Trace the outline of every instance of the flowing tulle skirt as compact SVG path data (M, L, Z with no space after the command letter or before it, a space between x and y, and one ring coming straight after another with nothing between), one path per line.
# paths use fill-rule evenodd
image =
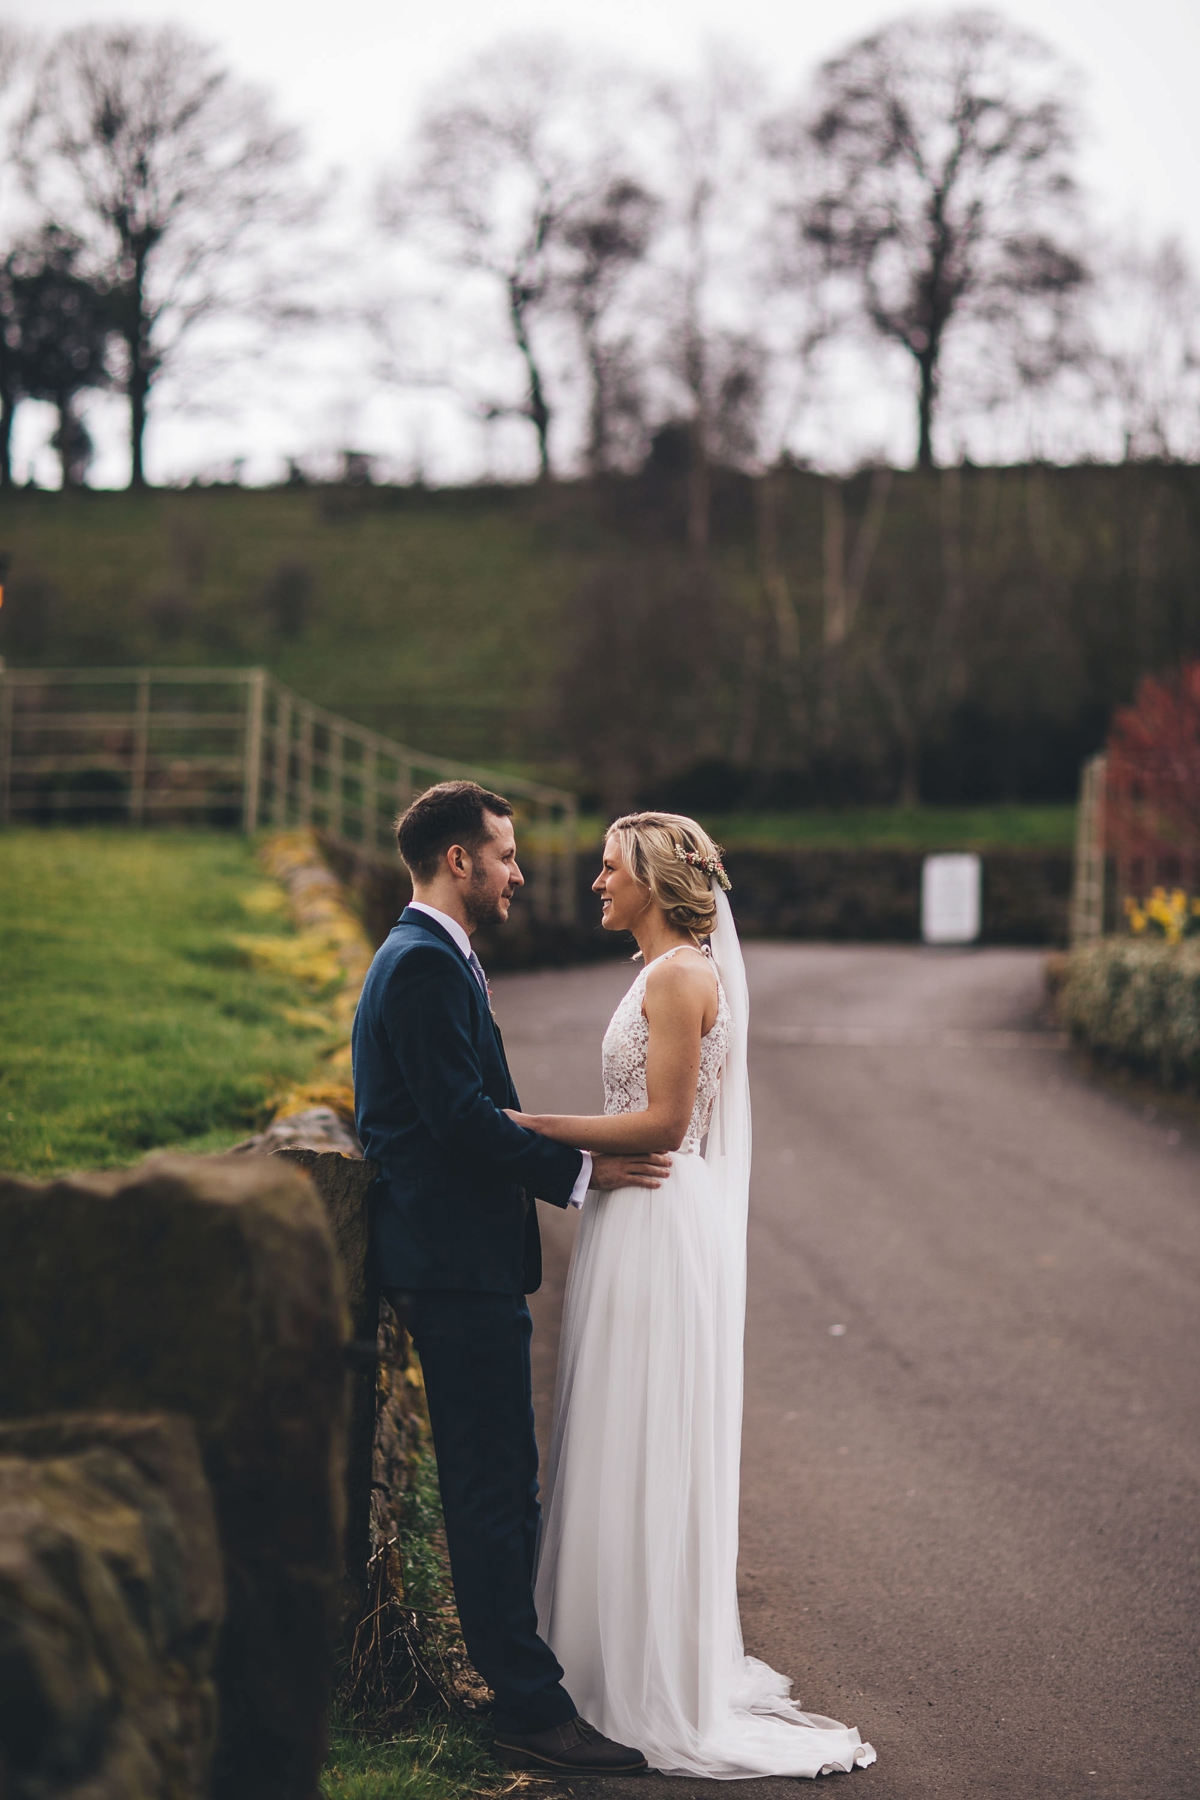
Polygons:
M713 1177L702 1156L680 1154L664 1187L589 1195L582 1217L565 1301L558 1385L536 1590L540 1629L564 1667L566 1685L584 1717L606 1734L643 1751L652 1767L671 1773L730 1778L768 1774L810 1776L874 1762L876 1755L853 1728L798 1710L786 1678L743 1652L736 1589L742 1384L743 1246L732 1244Z

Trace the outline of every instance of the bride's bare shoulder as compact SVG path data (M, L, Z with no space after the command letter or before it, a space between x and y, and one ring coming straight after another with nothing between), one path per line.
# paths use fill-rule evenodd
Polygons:
M696 946L683 945L654 959L646 969L646 997L659 996L668 1000L677 997L682 1000L695 998L706 1004L717 992L717 977L711 958Z

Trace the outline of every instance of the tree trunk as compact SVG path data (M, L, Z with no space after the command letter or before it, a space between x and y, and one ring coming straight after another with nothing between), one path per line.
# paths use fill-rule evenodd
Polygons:
M11 442L17 402L13 394L6 386L0 392L0 490L10 490L13 486L11 462Z
M1161 480L1153 469L1140 470L1140 479L1134 493L1139 505L1134 586L1133 630L1137 671L1139 675L1156 667L1159 661L1158 646L1155 641L1154 622L1159 611L1154 605L1159 557L1161 520L1165 496Z
M581 321L581 334L583 338L591 388L589 406L588 467L590 475L594 477L606 472L608 460L608 397L603 354L599 342L594 320L585 317Z
M967 605L966 571L963 541L961 472L956 466L942 471L940 478L940 521L944 586L944 600L940 624L945 660L946 689L949 700L955 704L961 702L967 690L968 674L963 642L963 628Z
M59 392L53 399L59 422L52 441L57 449L60 461L61 485L64 491L86 487L86 468L90 458L90 438L82 422L74 411L74 394Z
M902 769L898 804L905 808L916 808L920 803L919 768L919 745L910 737L902 746Z
M876 651L868 655L867 668L890 716L900 755L900 780L896 804L906 807L918 806L920 798L919 784L921 733L911 695L906 695L901 685L880 653Z
M825 478L821 485L823 520L822 555L824 616L823 621L823 639L826 649L835 649L841 646L847 634L845 575L845 519L843 489L840 479L834 476Z
M760 735L762 691L770 634L774 656L779 660L780 681L791 726L797 725L800 652L799 629L779 551L779 478L775 470L766 470L753 482L756 551L759 585L746 626L742 683L733 742L733 762L748 765Z
M932 443L932 426L937 400L937 347L932 344L917 356L919 379L918 408L918 443L917 468L931 471L935 466Z
M709 545L710 485L706 422L702 406L698 403L689 428L687 535L689 552L694 565L704 565Z
M144 490L147 485L144 470L143 446L147 419L147 408L150 380L144 371L135 368L131 373L129 390L130 412L130 438L131 468L129 484L130 490Z
M539 460L539 480L548 480L550 475L548 437L552 414L546 400L539 367L534 355L525 320L528 297L524 288L516 279L509 279L510 317L517 347L525 363L527 374L527 390L526 415L534 427L537 436Z
M134 271L129 284L125 335L129 356L130 453L131 461L129 489L140 491L147 486L144 468L144 439L147 422L148 400L154 372L151 336L152 325L146 311L146 266L150 246L138 244L131 247Z

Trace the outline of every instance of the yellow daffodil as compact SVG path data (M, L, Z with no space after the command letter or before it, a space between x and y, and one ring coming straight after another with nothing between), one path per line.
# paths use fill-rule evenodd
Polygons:
M1170 945L1176 945L1193 932L1200 917L1200 895L1190 897L1182 887L1169 892L1162 886L1156 886L1148 897L1140 900L1132 896L1125 897L1124 907L1132 934L1142 936L1150 926Z

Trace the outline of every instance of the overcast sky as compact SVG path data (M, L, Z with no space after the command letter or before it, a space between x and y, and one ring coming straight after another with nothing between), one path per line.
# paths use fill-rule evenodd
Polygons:
M764 66L781 95L799 88L819 60L899 13L917 9L870 0L845 0L836 7L770 0L605 0L603 7L572 0L465 0L278 0L126 0L119 8L86 0L11 0L8 16L43 31L87 20L176 21L220 45L236 70L274 90L280 116L303 127L316 158L363 176L395 151L414 119L422 94L472 52L511 32L542 30L660 69L685 72L713 38L730 42ZM997 10L1048 40L1084 77L1083 101L1090 131L1081 166L1097 215L1117 228L1134 221L1149 234L1177 231L1200 264L1200 5L1197 0L1012 0ZM173 468L231 438L232 425L196 422L170 428ZM264 444L271 435L261 423L239 427Z

